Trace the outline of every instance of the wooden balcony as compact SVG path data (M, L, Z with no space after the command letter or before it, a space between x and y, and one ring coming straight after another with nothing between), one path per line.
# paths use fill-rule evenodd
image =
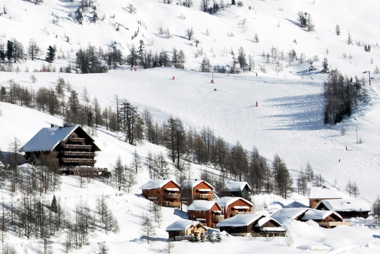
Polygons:
M72 149L76 150L74 149L83 150L91 150L92 148L92 146L90 145L86 145L70 144L64 144L63 147L65 149Z
M97 161L93 159L79 158L63 158L61 159L63 163L72 164L89 165L94 165L96 162Z
M213 215L212 218L213 223L214 222L218 222L224 220L224 215Z
M78 156L82 156L92 158L94 158L95 154L92 152L75 151L63 151L63 155L66 156L73 156L77 157Z
M330 228L331 228L341 225L351 226L351 223L349 222L318 222L318 223L321 227Z
M198 194L194 195L194 200L207 200L211 201L213 199L213 195L211 194Z
M163 201L162 205L168 207L180 207L180 202L178 201L179 202L164 201Z
M232 216L234 216L238 214L249 214L253 212L241 211L236 211L236 210L232 212L231 215Z
M78 138L70 137L69 140L70 141L74 143L79 143L84 144L85 140L84 138Z
M181 196L179 193L167 193L165 194L164 195L164 199L169 200L180 200Z

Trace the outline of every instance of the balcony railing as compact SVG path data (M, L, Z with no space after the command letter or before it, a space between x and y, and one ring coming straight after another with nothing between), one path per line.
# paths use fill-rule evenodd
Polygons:
M164 194L164 199L175 200L180 200L181 195L178 193L166 193L168 194Z
M224 215L213 215L212 218L213 223L214 222L218 222L222 220L224 220Z
M163 204L163 206L170 207L180 207L180 202L174 202L168 201L164 201Z
M329 228L334 227L341 225L351 226L351 223L349 222L318 222L319 225L323 227Z
M196 194L195 196L194 194L194 199L199 200L209 200L209 201L213 199L213 195L211 194Z

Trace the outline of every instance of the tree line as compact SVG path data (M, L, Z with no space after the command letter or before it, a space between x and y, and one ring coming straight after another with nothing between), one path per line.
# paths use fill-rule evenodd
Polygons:
M79 248L88 243L90 233L96 230L100 231L117 233L119 229L117 221L113 215L104 196L98 198L95 207L89 207L87 203L82 201L77 204L73 212L62 204L60 200L55 197L54 193L60 189L61 182L60 177L57 173L58 167L56 160L52 160L51 156L40 156L40 162L34 165L19 167L17 154L20 147L19 141L17 138L9 145L10 155L8 159L10 163L4 168L0 168L0 184L1 188L9 191L12 198L5 200L0 200L0 241L5 244L7 237L7 233L11 232L19 237L34 238L42 240L42 244L39 249L44 253L52 253L51 245L53 237L54 238L65 234L64 248L67 253L73 248ZM20 197L16 199L12 196L16 193L20 193Z
M353 80L353 78L344 77L339 71L335 69L330 72L327 80L324 84L324 96L325 100L324 111L324 123L333 125L342 121L346 117L350 117L353 110L357 108L360 103L365 101L369 98L364 87L364 81L359 80L356 76Z

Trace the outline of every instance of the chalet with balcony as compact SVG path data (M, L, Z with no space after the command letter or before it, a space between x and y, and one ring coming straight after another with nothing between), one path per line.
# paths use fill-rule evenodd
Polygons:
M143 196L161 206L174 207L180 207L180 201L181 197L180 190L180 185L172 180L150 180L141 187Z
M211 201L213 198L213 191L214 189L212 185L205 181L201 180L184 180L181 185L182 190L181 188L182 202L183 200L186 204L190 204L195 200L206 200Z
M206 226L215 228L217 223L222 220L224 219L224 215L222 213L222 208L215 201L201 200L194 200L191 204L187 209L188 216L190 220L194 220L202 222Z
M343 218L337 213L333 211L323 210L309 209L303 216L300 221L305 221L312 220L316 222L322 227L329 228L333 228L340 225L345 225L349 226L352 224L348 222L343 222Z
M239 197L222 197L216 201L218 204L222 209L225 219L235 216L237 214L252 213L253 208L253 204L247 200L243 198Z
M71 126L66 126L62 127L56 126L52 126L49 128L43 128L19 150L25 152L25 158L32 163L39 161L43 163L47 161L52 164L56 165L60 170L61 174L71 169L81 167L88 171L94 167L96 162L95 157L95 152L101 151L100 150L91 137L78 125L73 125ZM96 170L91 170L92 174L105 173L106 169L98 171ZM76 172L74 170L69 172Z
M334 188L318 187L312 187L311 189L310 187L308 194L309 202L309 206L310 208L314 208L323 200L327 200L340 199L342 198L338 191Z
M322 200L316 207L317 210L324 210L333 211L337 213L344 219L349 219L358 217L367 218L368 218L371 208L369 204L363 200L359 199L338 199L334 200Z
M204 227L202 223L198 221L186 220L178 220L168 226L166 229L169 235L169 240L173 240L177 241L184 240L200 240L205 237L207 229Z
M230 180L225 183L225 187L222 192L223 197L224 196L241 197L246 199L250 199L249 198L251 192L251 188L250 186L247 182L241 181L234 181Z
M226 219L218 223L217 226L221 231L225 231L232 235L239 236L284 236L286 231L281 227L280 223L275 220L260 213L252 213L248 214L238 214L231 218Z

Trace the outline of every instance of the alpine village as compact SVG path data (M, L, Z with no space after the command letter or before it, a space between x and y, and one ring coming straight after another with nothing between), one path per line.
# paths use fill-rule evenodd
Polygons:
M0 253L7 254L89 253L93 254L146 253L280 253L284 254L325 253L380 253L380 117L380 41L378 16L380 6L371 0L364 3L352 0L213 0L127 0L1 0L0 8Z

